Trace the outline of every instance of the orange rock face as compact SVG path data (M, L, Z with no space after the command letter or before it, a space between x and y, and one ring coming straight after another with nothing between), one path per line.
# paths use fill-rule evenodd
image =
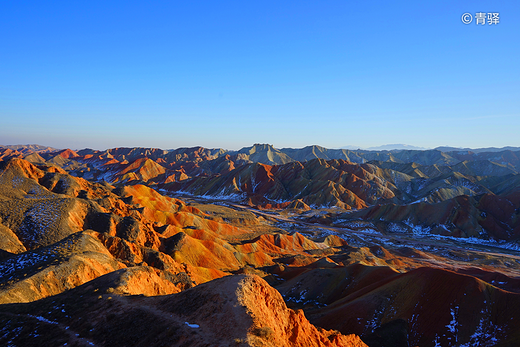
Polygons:
M249 329L248 340L253 346L348 346L366 346L357 335L343 335L335 331L320 330L310 324L301 310L295 311L287 308L279 292L268 286L266 282L256 276L247 276L240 280L237 295L239 303L247 308L248 313L252 320L252 324Z
M183 291L177 294L149 297L122 296L118 294L133 280L122 280L123 285L117 286L114 280L123 270L119 270L70 291L38 302L22 305L11 305L8 312L0 304L0 344L9 340L17 343L22 341L26 345L38 345L44 342L50 345L73 344L79 337L99 346L201 346L205 345L216 346L277 346L300 347L317 346L366 347L359 337L316 328L309 323L302 311L294 311L286 307L280 294L259 277L250 275L230 276ZM18 326L23 326L36 333L24 334ZM137 287L149 280L146 276L140 276L141 281ZM133 273L142 273L142 269L136 268ZM152 286L158 283L152 280ZM65 333L59 333L63 327Z

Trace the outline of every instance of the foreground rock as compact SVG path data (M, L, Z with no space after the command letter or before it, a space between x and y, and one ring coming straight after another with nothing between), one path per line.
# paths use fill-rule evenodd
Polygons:
M115 295L111 278L109 274L62 294L27 304L0 305L0 344L12 346L46 345L51 346L65 345L72 346L239 346L366 346L356 335L345 336L335 331L326 331L315 327L308 322L302 311L294 311L287 308L280 294L259 277L252 275L241 275L224 277L172 295L153 297Z

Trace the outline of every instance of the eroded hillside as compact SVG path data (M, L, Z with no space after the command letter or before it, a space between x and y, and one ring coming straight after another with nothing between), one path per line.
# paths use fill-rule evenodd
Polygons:
M369 163L355 163L353 159L332 157L352 153L311 147L301 151L255 146L234 153L200 148L169 151L146 149L35 151L4 150L0 168L0 296L1 344L17 346L38 345L95 345L104 346L151 345L350 346L459 346L514 345L520 343L520 256L518 252L520 193L515 165L485 161L479 152L477 162L449 154L381 153Z

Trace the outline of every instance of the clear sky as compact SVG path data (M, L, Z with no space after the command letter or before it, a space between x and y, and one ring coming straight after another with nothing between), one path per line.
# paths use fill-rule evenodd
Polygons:
M300 147L315 144L330 148L352 145L367 147L393 143L401 143L430 148L442 145L463 147L520 146L520 1L351 1L305 0L289 1L72 1L0 1L0 144L23 144L34 143L61 148L104 148L127 146L170 148L200 146L236 149L256 143L269 143L277 147ZM466 12L475 17L477 13L499 13L499 24L463 24L461 17Z

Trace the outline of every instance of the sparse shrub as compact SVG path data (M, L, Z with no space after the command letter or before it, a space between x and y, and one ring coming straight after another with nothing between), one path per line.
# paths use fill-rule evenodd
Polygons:
M268 339L272 336L273 332L272 328L268 327L257 327L252 330L252 334L264 339Z

